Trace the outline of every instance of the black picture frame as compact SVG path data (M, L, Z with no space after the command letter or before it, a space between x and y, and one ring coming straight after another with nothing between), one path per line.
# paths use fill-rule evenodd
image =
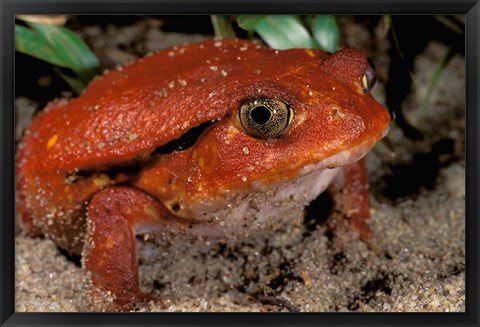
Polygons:
M310 1L304 0L298 1L286 0L236 1L212 0L203 2L190 0L156 1L113 1L107 0L85 1L55 1L1 0L1 57L0 74L2 81L0 92L2 107L0 113L1 130L0 175L1 194L0 201L1 214L0 271L0 326L34 326L38 325L53 326L116 325L126 326L151 325L173 326L198 325L247 325L251 326L262 325L294 326L301 325L343 326L356 325L382 325L396 326L419 325L459 326L479 326L480 289L478 280L480 275L479 262L480 235L479 230L479 146L480 117L479 112L479 30L480 4L476 1L444 0L440 1L410 0L380 0L360 1L346 0ZM14 134L14 18L15 14L240 14L264 13L279 14L302 14L319 12L329 14L466 14L466 135L466 217L467 221L466 236L466 313L460 313L259 313L100 313L16 313L14 307Z

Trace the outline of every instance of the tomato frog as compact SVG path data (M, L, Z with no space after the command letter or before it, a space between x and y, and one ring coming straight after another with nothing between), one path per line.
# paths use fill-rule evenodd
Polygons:
M370 216L365 168L361 158L386 134L391 120L388 110L376 101L369 92L375 81L375 73L363 50L346 48L333 53L310 49L274 50L246 40L228 39L203 41L156 52L120 66L94 79L79 97L72 100L58 99L51 102L38 114L26 130L18 148L16 159L17 206L20 226L28 235L45 235L71 254L82 254L82 265L89 279L90 297L95 310L112 311L128 311L151 298L139 290L138 264L136 234L147 234L167 241L174 235L183 235L187 238L217 238L246 235L259 230L276 227L282 222L283 212L304 207L326 189L330 192L335 205L342 210L363 239L371 235L366 219Z

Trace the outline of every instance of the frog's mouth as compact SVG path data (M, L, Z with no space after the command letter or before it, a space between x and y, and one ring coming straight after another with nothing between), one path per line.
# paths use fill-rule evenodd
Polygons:
M316 163L304 166L299 171L299 176L307 175L311 173L320 169L327 169L336 168L349 165L361 159L371 150L375 143L386 135L388 131L388 128L378 136L364 141L353 147L343 150L325 158Z
M385 136L388 132L388 128L378 134L360 143L341 150L326 157L322 157L307 164L301 164L293 163L282 170L278 170L274 172L274 176L266 176L265 179L257 180L252 182L252 189L260 189L281 183L308 175L320 170L338 168L352 164L365 156L372 148L376 142Z

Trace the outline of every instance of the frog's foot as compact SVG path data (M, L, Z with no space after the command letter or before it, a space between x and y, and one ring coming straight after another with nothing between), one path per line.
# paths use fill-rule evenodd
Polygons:
M88 206L87 231L85 245L83 251L83 265L89 275L90 297L95 310L106 311L123 311L134 310L138 304L145 304L153 300L157 302L162 301L141 292L139 288L138 261L137 262L135 231L148 226L165 227L170 226L170 217L167 210L154 198L135 188L129 187L112 187L101 191L94 196Z
M106 290L105 287L95 286L93 280L91 280L92 285L90 285L90 302L94 310L104 312L115 312L134 311L143 308L148 308L150 303L154 303L156 307L166 308L165 303L159 298L143 293L139 290L135 291L128 288L122 289L120 294L111 290Z
M348 219L348 221L356 230L363 241L367 241L371 238L372 232L367 222L370 217L369 205L368 179L363 158L354 163L344 167L339 172L329 186L328 191L334 203L334 210L344 218ZM333 222L334 225L339 222Z

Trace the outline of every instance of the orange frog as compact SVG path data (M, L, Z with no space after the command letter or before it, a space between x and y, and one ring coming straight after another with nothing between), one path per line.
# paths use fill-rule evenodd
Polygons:
M227 237L278 226L287 211L303 207L328 188L337 207L345 213L362 238L368 238L372 234L365 220L369 215L366 176L361 158L386 134L390 121L389 112L368 93L375 80L374 71L363 50L345 48L333 54L309 49L273 50L245 40L231 39L205 41L158 52L116 68L95 79L79 97L70 101L56 100L49 103L27 129L18 149L16 164L19 222L23 230L32 235L45 235L72 254L82 254L82 264L88 275L92 302L96 310L126 311L151 298L139 290L136 234L146 234L166 240L174 234L189 237Z

